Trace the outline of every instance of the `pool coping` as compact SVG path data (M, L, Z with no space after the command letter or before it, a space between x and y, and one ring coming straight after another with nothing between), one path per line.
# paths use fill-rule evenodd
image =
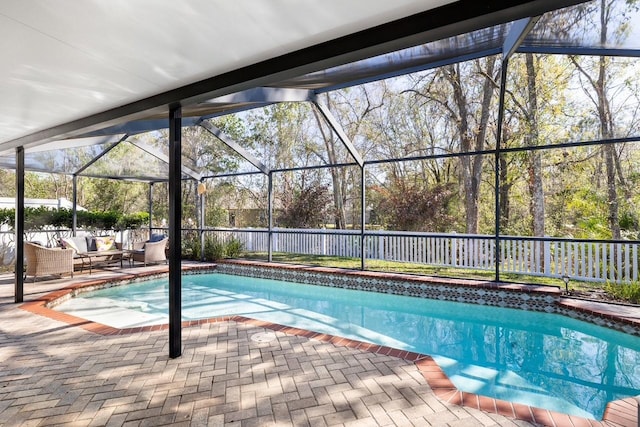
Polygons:
M453 384L442 370L429 355L422 354L282 325L241 316L221 316L212 318L181 322L183 328L222 322L240 322L271 330L368 352L395 357L414 363L437 397L447 403L468 407L540 425L557 426L638 426L638 400L631 398L608 402L602 421L589 419L460 391ZM249 261L232 261L224 264L236 264L275 268L282 268L298 271L349 275L353 277L373 277L388 280L441 283L445 280L450 284L491 289L502 289L509 292L540 293L554 295L558 299L557 303L565 310L585 315L620 320L624 323L640 325L640 319L627 313L616 319L615 310L603 310L600 305L564 297L557 291L534 285L501 284L493 282L459 279L426 278L395 273L383 273L283 264L265 263ZM94 279L67 286L21 305L21 309L101 335L118 335L152 331L168 330L168 324L119 329L53 310L51 307L79 293L132 282L164 277L169 273L167 268L160 271L133 273L113 278ZM182 266L183 274L201 274L216 271L215 264Z

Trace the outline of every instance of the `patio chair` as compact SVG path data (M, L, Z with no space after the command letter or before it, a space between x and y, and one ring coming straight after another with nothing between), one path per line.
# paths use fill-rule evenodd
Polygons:
M24 242L24 250L26 261L26 267L25 278L28 276L33 276L34 283L37 276L58 275L70 274L73 278L73 258L74 252L72 249L48 248L29 242Z
M168 238L162 236L161 240L153 241L153 239L143 243L142 249L135 249L131 251L130 261L133 263L136 261L144 263L145 266L150 263L154 263L167 262L166 253L166 247L168 242Z

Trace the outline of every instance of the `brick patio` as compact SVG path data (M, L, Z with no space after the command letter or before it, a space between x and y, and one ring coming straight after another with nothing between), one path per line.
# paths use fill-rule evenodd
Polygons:
M144 328L132 333L109 334L91 330L87 323L78 325L36 314L13 303L12 277L6 275L0 283L0 426L72 425L77 426L164 425L315 426L334 425L357 426L395 425L486 426L522 426L533 424L515 419L522 407L492 408L514 416L503 416L473 408L487 406L487 401L449 389L450 382L428 358L417 359L416 355L363 345L350 341L241 318L230 318L194 323L183 329L183 355L176 359L168 359L168 332L157 328ZM45 295L73 283L141 272L167 271L162 267L104 270L70 279L25 284L25 301L36 307ZM636 426L635 407L631 404L616 409L614 416L605 425ZM557 416L537 421L547 425L597 425L586 420Z

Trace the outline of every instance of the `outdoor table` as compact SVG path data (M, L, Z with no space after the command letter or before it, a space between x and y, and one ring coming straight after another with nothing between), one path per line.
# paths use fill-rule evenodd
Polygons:
M95 260L101 258L105 257L106 259L98 261L101 264L106 264L115 262L119 261L122 268L123 264L124 252L121 250L108 250L106 251L91 251L83 253L78 253L77 255L82 261L81 272L87 264L89 268L89 274L92 274L92 269L94 265Z

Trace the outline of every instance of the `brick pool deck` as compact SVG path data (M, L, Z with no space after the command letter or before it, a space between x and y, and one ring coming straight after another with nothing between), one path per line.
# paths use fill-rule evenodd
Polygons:
M88 425L133 426L151 425L212 426L220 425L255 426L374 426L378 425L501 426L545 425L554 426L638 426L636 399L628 399L611 404L602 423L459 392L428 356L411 353L235 316L185 323L182 336L183 352L181 358L168 358L168 333L165 326L119 330L53 311L45 307L46 302L68 293L76 287L104 281L166 272L166 266L127 269L110 268L70 278L25 283L25 304L13 303L13 279L11 275L0 276L0 426ZM622 316L630 323L640 325L640 309L567 299L561 303L604 316ZM201 268L201 264L185 263L184 268Z

